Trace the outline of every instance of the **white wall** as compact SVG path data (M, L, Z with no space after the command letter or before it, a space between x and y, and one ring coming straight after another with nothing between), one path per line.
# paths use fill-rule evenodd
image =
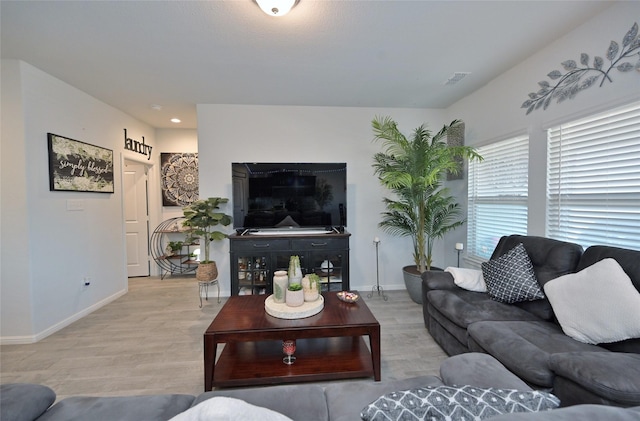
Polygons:
M2 221L1 233L2 265L0 284L2 291L0 316L1 339L3 343L34 342L56 331L125 293L127 289L123 226L121 164L123 157L131 156L132 152L124 150L124 127L131 138L138 139L145 135L146 144L153 144L154 132L152 128L23 62L3 59L2 64ZM47 132L49 132L114 150L114 194L49 191ZM68 200L79 200L84 208L80 211L67 211ZM91 285L83 289L82 282L85 277L90 278Z
M446 111L449 118L460 118L466 122L466 145L478 146L515 135L528 133L530 138L529 183L529 214L528 231L530 235L545 235L546 129L551 125L640 99L640 74L636 71L625 73L614 70L609 74L614 82L599 87L595 85L577 94L576 98L560 103L552 102L546 110L535 110L528 115L521 105L528 97L528 93L538 91L538 81L549 80L546 75L553 70L563 70L559 63L569 59L579 62L581 52L587 53L592 58L597 55L606 58L606 51L612 39L620 44L624 36L640 16L640 2L621 2L609 8L599 15L499 77L478 91L455 104ZM445 238L447 249L453 249L455 242L466 242L466 232L459 231ZM459 194L459 201L466 208L466 181L451 184ZM631 62L635 64L638 59L637 55Z
M427 123L431 129L439 130L444 123L444 112L440 110L272 106L198 105L198 137L200 169L200 197L219 196L231 198L231 162L259 161L272 162L290 161L295 162L347 162L347 229L352 235L350 239L351 288L363 291L372 287L376 280L374 236L380 237L380 282L385 289L404 289L401 266L413 264L410 238L388 237L377 228L383 206L381 199L387 192L381 188L371 166L373 154L380 150L380 145L372 142L371 120L377 115L390 115L398 122L401 130L407 135L420 124ZM215 245L214 257L218 263L223 293L230 294L228 241ZM442 261L444 253L439 248L435 254L435 263ZM232 213L230 205L227 213Z

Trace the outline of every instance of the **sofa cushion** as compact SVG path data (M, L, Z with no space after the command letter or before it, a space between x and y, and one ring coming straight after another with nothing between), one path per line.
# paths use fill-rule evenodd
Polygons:
M556 278L565 274L575 272L576 268L579 263L583 250L580 245L573 243L556 240L544 237L518 235L502 236L492 254L491 259L495 259L503 255L519 244L523 244L533 265L536 278L539 284L543 285L550 280Z
M70 397L62 400L54 405L37 420L40 421L87 421L115 421L167 420L189 408L195 399L193 395L171 394L161 395L136 396L124 397Z
M523 245L519 244L505 254L495 259L490 260L481 264L483 275L489 295L495 300L506 303L512 303L524 301L531 301L544 298L544 295L536 279L532 263Z
M640 405L640 355L631 353L570 352L551 355L549 363L556 376L566 378L579 385L583 388L608 401L612 401L627 406Z
M609 354L608 351L595 345L585 344L574 340L564 334L559 326L550 322L538 321L489 321L472 323L468 328L469 346L472 351L485 352L493 356L515 374L526 382L539 388L549 388L553 386L554 374L549 364L549 359L552 354L561 352L582 351L605 352Z
M195 398L193 406L213 397L222 396L240 399L250 404L260 407L268 408L295 420L307 419L312 420L328 420L328 411L323 388L314 384L306 384L302 385L282 385L270 387L255 387L235 389L222 389L203 393Z
M471 352L448 358L441 363L440 370L440 376L446 385L467 385L479 387L493 387L503 389L513 389L525 391L532 389L519 378L508 370L497 360L488 354Z
M612 258L616 260L630 278L636 289L640 292L640 251L607 246L590 246L583 254L575 271L579 271L597 262L606 258Z
M640 407L630 408L619 408L600 405L579 405L568 408L561 408L549 412L539 413L529 413L501 415L491 419L491 421L594 421L638 421L640 418Z
M634 287L629 277L613 258L606 258L576 273L562 276L545 284L544 289L564 332L569 336L581 342L594 344L615 342L640 337L640 294Z
M470 324L479 321L496 320L530 320L532 321L539 320L539 318L517 306L501 303L491 299L488 294L473 292L460 289L456 291L438 290L429 292L427 296L430 304L441 313L458 326L465 328Z
M272 421L292 421L291 419L279 413L266 408L253 405L239 399L219 396L216 396L206 400L173 417L170 421L242 421L249 420Z
M550 393L538 391L522 391L509 389L483 388L465 385L457 387L449 386L427 387L398 391L383 395L363 409L361 416L363 421L401 420L405 421L418 420L442 421L455 419L464 420L468 419L479 420L487 419L502 414L545 411L559 407L559 400Z
M367 405L382 395L395 391L400 390L429 386L442 386L443 384L441 380L435 376L421 376L399 380L386 380L382 382L361 381L339 382L328 384L325 389L325 394L327 403L329 410L329 415L328 419L332 421L351 421L360 419L360 411ZM320 418L305 417L293 418L299 420L315 420Z
M54 402L56 398L55 392L47 386L35 384L22 383L0 384L0 420L5 421L31 421L36 419L50 407Z

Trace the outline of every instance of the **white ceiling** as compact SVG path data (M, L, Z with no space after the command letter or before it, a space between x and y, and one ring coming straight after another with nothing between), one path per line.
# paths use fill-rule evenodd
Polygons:
M196 104L236 104L445 108L467 95L612 4L612 1L396 1L302 0L287 16L276 18L265 15L252 0L166 1L2 1L0 5L1 57L23 60L156 128L196 128ZM472 72L456 85L442 85L455 72ZM177 125L169 122L170 117L179 117L184 122ZM152 104L162 105L160 112L151 108Z

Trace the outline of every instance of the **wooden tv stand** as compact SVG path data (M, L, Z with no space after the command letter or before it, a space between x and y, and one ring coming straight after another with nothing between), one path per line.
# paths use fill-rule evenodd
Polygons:
M288 234L279 232L275 234L265 234L257 235L249 233L242 235L234 234L229 236L230 244L231 279L231 295L244 295L269 294L273 292L272 281L274 272L278 270L288 270L290 256L295 255L300 257L303 274L316 273L321 277L323 291L336 291L349 290L349 232L340 233Z

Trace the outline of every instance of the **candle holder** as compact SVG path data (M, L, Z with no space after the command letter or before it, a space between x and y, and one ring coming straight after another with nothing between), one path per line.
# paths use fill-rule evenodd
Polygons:
M377 291L379 297L381 294L385 302L388 300L388 296L385 295L383 289L380 285L379 280L379 268L378 249L380 241L379 237L374 237L374 241L376 252L376 285L372 289L371 293L366 296L370 299L373 295L374 291Z
M296 359L296 358L293 354L295 353L296 349L296 341L294 340L284 340L283 343L283 352L286 356L283 358L283 362L288 365L290 365L294 363Z
M460 267L460 255L464 248L464 244L462 243L456 243L455 246L455 248L457 252L457 267Z

